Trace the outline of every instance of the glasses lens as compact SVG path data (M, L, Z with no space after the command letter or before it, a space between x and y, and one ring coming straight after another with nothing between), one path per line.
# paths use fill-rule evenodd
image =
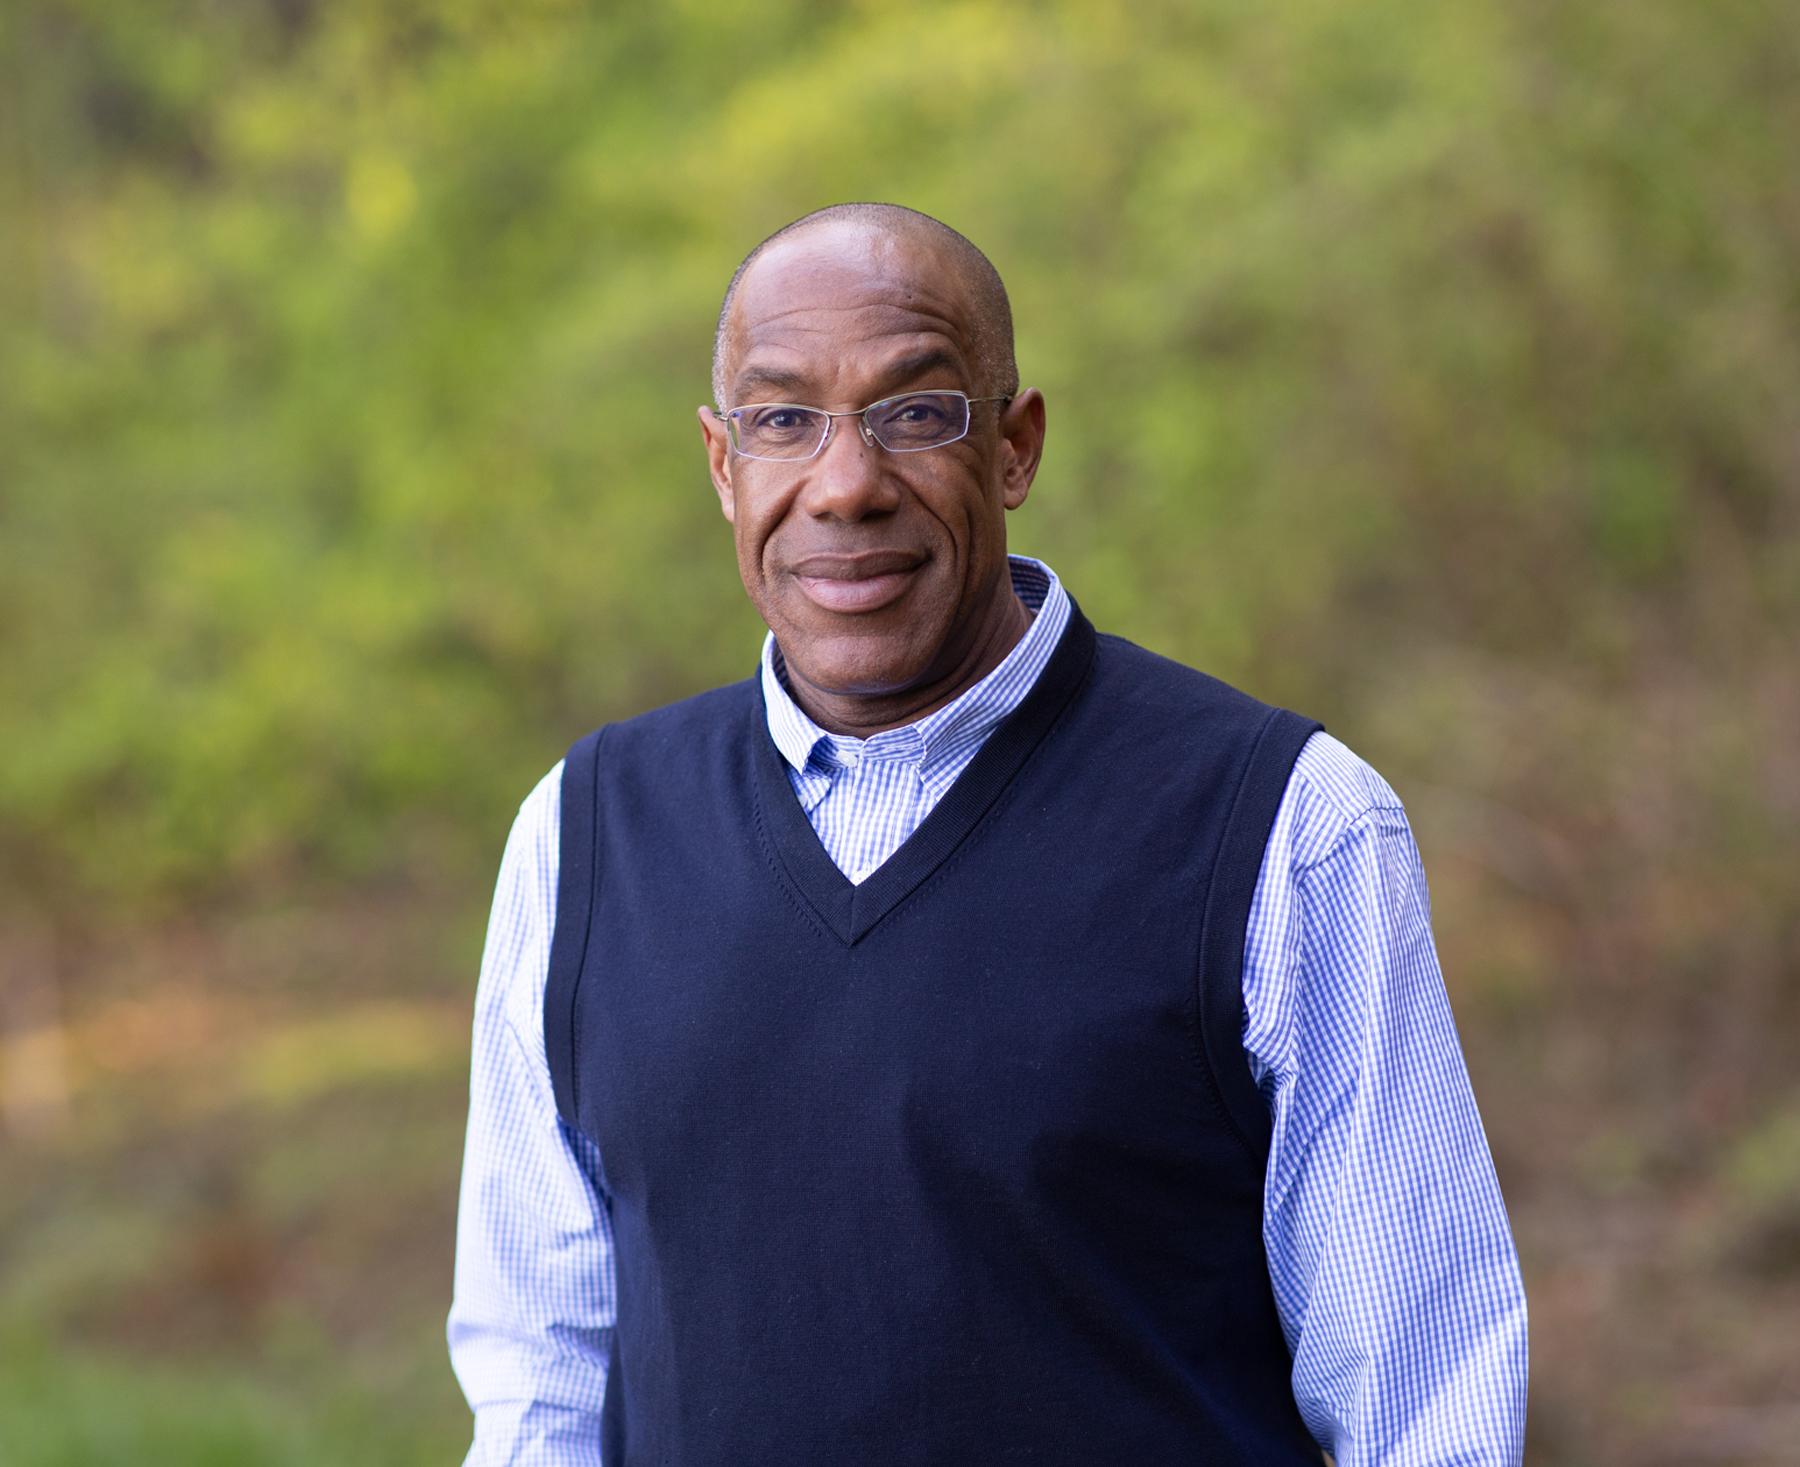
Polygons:
M804 459L810 457L822 442L829 419L822 411L792 405L766 404L738 408L728 414L738 452L751 457L770 459Z
M876 440L888 451L903 452L932 448L956 441L966 434L969 424L969 405L966 397L957 392L927 392L903 395L874 404L866 411L866 420Z

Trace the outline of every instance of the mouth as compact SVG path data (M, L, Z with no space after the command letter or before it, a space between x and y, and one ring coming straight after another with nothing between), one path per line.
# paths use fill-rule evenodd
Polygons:
M801 558L789 570L804 595L820 609L841 614L863 614L881 609L902 596L925 561L919 554L900 551L874 551L855 554L818 554Z

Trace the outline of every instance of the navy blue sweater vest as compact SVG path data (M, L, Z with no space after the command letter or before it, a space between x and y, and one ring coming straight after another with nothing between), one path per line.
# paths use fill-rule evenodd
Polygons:
M559 1112L600 1146L614 1233L619 1303L602 1429L608 1467L792 1464L1317 1464L1320 1457L1297 1414L1260 1236L1269 1119L1241 1051L1241 967L1246 918L1273 816L1311 723L1093 629L1077 611L1039 681L912 837L860 887L837 871L791 791L753 679L599 731L571 749L563 775L561 877L546 1002L546 1039Z

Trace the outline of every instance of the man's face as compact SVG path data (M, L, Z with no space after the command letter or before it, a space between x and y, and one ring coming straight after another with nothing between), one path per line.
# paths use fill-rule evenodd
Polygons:
M745 458L731 449L725 425L707 409L700 412L713 481L733 530L740 573L748 595L774 633L803 702L807 688L834 698L886 698L953 679L1013 607L1005 557L1004 513L1025 501L1044 431L1041 396L1028 391L1010 404L974 404L968 436L942 448L895 454L864 441L855 418L836 419L826 449L809 461L770 462ZM740 281L727 331L723 365L729 407L775 401L846 412L907 390L956 389L978 398L994 388L975 379L974 314L951 262L929 242L833 223L797 234L767 249Z

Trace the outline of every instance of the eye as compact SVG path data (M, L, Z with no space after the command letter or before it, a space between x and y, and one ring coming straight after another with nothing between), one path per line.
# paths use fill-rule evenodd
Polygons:
M905 394L870 407L868 421L878 441L890 451L902 452L939 446L961 437L967 428L965 401L959 394L939 392Z
M761 404L740 408L735 414L740 440L753 452L772 452L807 443L822 433L824 427L816 410L789 404Z
M909 397L896 402L886 416L892 423L911 428L930 428L948 422L949 416L943 399L936 397Z

